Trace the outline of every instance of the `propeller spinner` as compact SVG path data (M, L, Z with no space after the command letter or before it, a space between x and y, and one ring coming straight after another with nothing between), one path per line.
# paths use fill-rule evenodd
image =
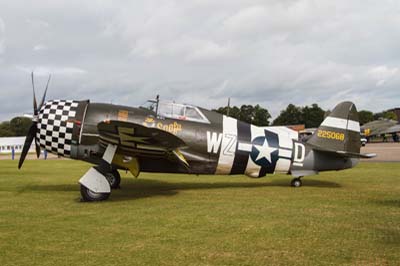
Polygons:
M27 154L32 144L33 140L35 140L35 145L37 158L39 158L40 154L40 147L39 142L37 139L36 132L37 134L38 115L39 111L45 102L45 100L49 83L51 78L51 74L49 76L45 90L44 94L40 103L39 108L37 105L34 82L34 75L32 71L31 75L33 94L33 104L34 114L32 120L32 124L27 134L26 138L20 158L18 166L19 170L21 168L23 164Z

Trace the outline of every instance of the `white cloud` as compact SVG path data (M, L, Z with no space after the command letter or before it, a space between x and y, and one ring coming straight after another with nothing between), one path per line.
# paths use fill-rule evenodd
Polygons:
M380 87L384 86L387 82L389 80L396 76L396 75L399 71L400 70L396 67L391 68L386 66L387 65L382 65L380 66L372 67L368 72L372 79L376 80L376 87Z
M131 54L131 55L145 57L151 57L156 56L160 54L160 51L156 44L154 40L150 39L139 39L141 40L137 40L132 49Z
M253 31L259 29L265 28L266 24L268 20L268 13L267 9L263 6L249 6L251 7L246 7L236 13L225 20L223 24L226 29L233 32L246 32Z
M44 45L40 44L38 44L34 46L32 50L37 52L38 51L43 51L48 49L48 47Z
M195 44L191 52L187 55L187 60L191 61L204 60L218 60L222 58L230 55L232 51L230 45L222 45L210 40L201 40L197 42Z
M378 79L386 79L392 77L398 73L399 69L396 67L391 68L385 65L381 65L381 66L372 67L369 71L369 73L373 78Z
M33 18L27 18L26 21L27 24L33 28L44 29L44 28L48 28L50 25L49 23L41 19Z
M376 86L379 87L383 86L386 82L386 81L387 80L383 79L381 80L380 80L376 82Z
M5 24L2 18L0 16L0 54L4 53L5 45Z
M32 67L24 66L16 66L16 70L17 69L25 73L29 74L33 71L36 76L46 76L50 74L53 75L53 74L64 75L68 75L85 74L88 72L87 71L83 69L75 67L69 67L49 66L30 66Z
M39 0L34 3L26 3L23 10L16 1L4 0L0 4L1 15L0 24L0 53L5 44L4 21L7 25L7 49L1 54L0 97L6 97L11 102L22 99L30 85L29 74L33 69L38 76L45 76L49 73L58 74L53 78L54 88L49 96L59 98L89 98L93 101L101 101L135 105L157 94L162 97L188 102L209 108L213 108L226 103L229 96L235 105L260 103L275 115L290 103L301 105L319 103L325 108L333 108L337 101L351 99L362 109L378 111L398 105L400 80L400 57L397 50L400 45L399 17L400 7L395 1L297 0L199 0L177 1L172 0L124 1L53 1ZM16 112L23 112L23 101L20 108L6 103L2 108L0 120Z

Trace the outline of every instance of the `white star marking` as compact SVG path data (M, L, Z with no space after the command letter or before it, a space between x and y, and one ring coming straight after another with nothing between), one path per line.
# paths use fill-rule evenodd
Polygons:
M270 147L266 138L265 138L262 146L260 145L254 145L254 146L259 152L259 153L255 161L257 161L263 158L267 159L269 163L270 162L271 164L271 153L277 150L277 148Z

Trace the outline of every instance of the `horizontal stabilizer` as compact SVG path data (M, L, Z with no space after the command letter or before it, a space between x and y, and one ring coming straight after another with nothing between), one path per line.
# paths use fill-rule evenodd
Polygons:
M358 158L373 158L377 156L376 154L372 153L363 154L359 153L355 153L342 151L337 151L336 153L344 155L345 157Z
M339 150L339 151L325 149L320 147L314 146L312 146L313 150L317 150L315 151L330 153L340 155L344 157L353 158L372 158L376 157L376 154L372 153L364 154L352 152L344 151Z

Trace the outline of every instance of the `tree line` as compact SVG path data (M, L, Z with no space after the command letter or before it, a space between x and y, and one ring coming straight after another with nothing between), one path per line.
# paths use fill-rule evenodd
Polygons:
M285 110L282 110L277 118L273 120L272 125L270 121L271 116L268 110L263 108L258 104L254 106L250 105L243 105L240 107L235 106L228 108L228 106L218 108L213 110L217 112L235 118L244 122L250 123L259 126L267 126L271 125L276 126L285 125L294 125L303 124L307 127L317 127L322 121L324 119L325 111L320 108L317 104L313 104L310 106L301 107L289 104ZM229 108L229 114L227 113Z
M270 122L271 116L268 110L258 105L243 105L239 107L235 106L231 107L226 106L213 109L213 111L232 117L244 122L253 124L257 126L267 126L271 125L275 126L292 125L304 124L306 128L314 128L319 126L322 122L324 118L330 111L328 110L324 110L315 103L310 106L297 106L290 103L285 109L281 111L277 118ZM0 123L0 137L22 136L26 135L32 122L31 119L24 117L16 117L8 121ZM358 112L361 125L379 119L390 119L397 120L397 117L395 113L391 111L384 111L376 113L366 110L362 110Z
M262 107L258 104L254 106L250 105L243 105L240 107L235 106L228 108L228 106L221 107L213 110L219 113L235 118L244 122L251 123L258 126L267 126L271 125L274 126L295 125L304 124L306 128L316 128L321 124L323 120L330 112L330 110L324 110L315 103L309 106L297 106L293 104L289 104L285 109L281 111L277 118L270 122L271 116L268 110ZM376 113L366 110L358 111L360 124L362 125L375 120L382 119L388 119L397 120L397 117L395 113L389 110ZM229 114L227 113L229 108Z
M360 123L362 125L375 120L383 119L387 119L396 120L398 119L396 114L392 111L389 111L389 110L376 113L374 113L370 111L364 110L358 111Z
M9 121L7 121L0 123L0 137L7 137L22 136L26 136L27 133L32 123L32 120L28 118L24 117L15 117Z

